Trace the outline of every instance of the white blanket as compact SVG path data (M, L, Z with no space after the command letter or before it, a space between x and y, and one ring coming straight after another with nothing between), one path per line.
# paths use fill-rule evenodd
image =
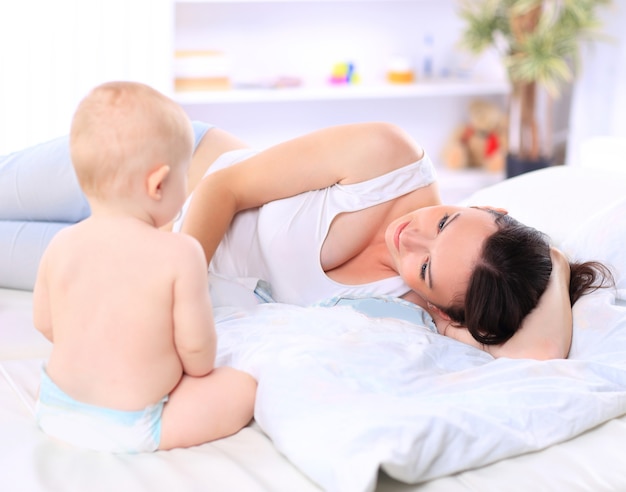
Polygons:
M220 361L250 371L259 381L255 418L283 454L326 491L373 491L379 468L401 481L416 483L476 467L562 442L610 419L626 413L626 306L615 305L615 294L625 294L626 254L621 246L626 236L626 200L620 201L585 224L563 243L571 255L602 260L616 269L618 287L585 296L574 306L574 338L569 359L546 361L493 359L486 353L434 333L423 327L399 319L372 319L347 307L309 308L273 304L244 309L217 308ZM588 238L599 237L598 229L604 231L599 243Z
M493 359L487 354L404 321L371 319L348 308L304 308L282 305L263 305L248 311L217 309L221 361L250 371L259 381L255 418L283 454L327 491L373 491L379 467L398 480L416 483L485 464L559 443L605 421L626 413L626 307L613 306L610 291L586 297L576 307L576 334L571 359L542 362L526 360Z

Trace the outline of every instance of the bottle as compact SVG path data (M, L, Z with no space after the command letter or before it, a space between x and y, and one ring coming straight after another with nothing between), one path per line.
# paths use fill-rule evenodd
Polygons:
M424 78L430 78L434 75L433 62L433 38L431 34L427 34L424 39L423 65L422 74Z

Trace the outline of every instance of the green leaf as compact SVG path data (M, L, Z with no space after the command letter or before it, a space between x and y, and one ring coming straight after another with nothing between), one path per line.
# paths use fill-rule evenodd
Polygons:
M562 84L570 81L574 75L571 66L578 67L581 42L601 39L599 35L601 24L596 13L599 7L610 5L612 0L461 0L459 13L465 25L461 40L461 45L475 53L479 53L492 46L500 51L512 81L537 81L553 93L558 93ZM511 26L512 19L530 12L541 6L541 14L534 31L524 34L523 39L516 39Z

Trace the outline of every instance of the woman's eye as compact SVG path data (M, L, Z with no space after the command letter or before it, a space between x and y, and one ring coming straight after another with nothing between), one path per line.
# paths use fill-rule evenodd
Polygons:
M420 269L420 278L424 281L425 281L425 277L428 264L427 263L423 263Z
M449 214L445 214L438 224L438 230L441 231L444 227L446 223L449 218Z

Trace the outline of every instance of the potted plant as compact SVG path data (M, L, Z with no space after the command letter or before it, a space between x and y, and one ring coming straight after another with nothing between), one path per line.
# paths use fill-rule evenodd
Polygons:
M461 5L460 14L466 25L461 40L462 45L474 53L479 53L490 47L495 48L501 57L511 85L508 115L508 140L507 177L534 170L553 164L553 147L552 108L554 99L560 96L564 86L571 81L579 66L581 42L598 38L601 25L597 15L598 7L610 4L612 0L464 0Z

